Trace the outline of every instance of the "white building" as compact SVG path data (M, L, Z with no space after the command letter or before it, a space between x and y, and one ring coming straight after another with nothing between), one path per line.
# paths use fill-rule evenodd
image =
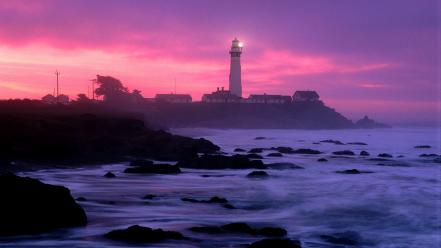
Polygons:
M231 56L230 68L229 83L229 89L230 93L239 97L242 97L242 92L241 71L241 67L240 58L242 51L242 45L236 37L232 42L232 44L231 48L229 52Z
M277 95L266 95L268 94L259 95L251 94L247 100L246 98L246 103L251 103L270 104L286 104L291 103L292 99L291 96Z
M218 86L217 91L213 92L210 94L204 94L202 98L202 102L209 103L240 103L242 99L236 95L231 94L231 92L227 90L224 90L224 88L219 89L219 87Z

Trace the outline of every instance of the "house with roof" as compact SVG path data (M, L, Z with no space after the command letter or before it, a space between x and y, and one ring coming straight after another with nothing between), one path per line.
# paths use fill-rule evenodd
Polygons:
M291 103L292 99L291 96L277 95L272 95L264 94L262 95L252 94L244 101L247 103L251 103L270 104L286 104Z
M219 88L219 86L216 91L209 94L204 94L202 98L202 102L209 103L238 103L242 102L242 98L234 94L233 94L228 90L224 90L224 87Z

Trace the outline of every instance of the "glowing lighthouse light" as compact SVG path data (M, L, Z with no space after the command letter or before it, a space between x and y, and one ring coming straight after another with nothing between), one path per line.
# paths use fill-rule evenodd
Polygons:
M243 44L236 38L232 41L232 44L231 48L229 52L231 56L230 68L229 83L229 87L230 93L240 97L242 97L242 92L241 73L241 69L240 56L242 52Z

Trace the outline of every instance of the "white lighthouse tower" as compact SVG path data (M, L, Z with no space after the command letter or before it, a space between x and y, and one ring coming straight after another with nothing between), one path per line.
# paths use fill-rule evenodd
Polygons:
M240 56L242 52L242 48L243 46L241 42L236 38L232 41L232 45L231 48L229 52L231 56L230 70L229 81L229 89L231 93L232 94L237 96L242 97L242 92L241 73L241 69Z

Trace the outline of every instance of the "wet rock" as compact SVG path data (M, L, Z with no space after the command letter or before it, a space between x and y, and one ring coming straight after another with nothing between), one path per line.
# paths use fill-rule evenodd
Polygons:
M138 167L142 167L147 166L145 167L153 166L154 164L154 162L150 160L144 159L137 159L132 161L131 161L129 165L130 166Z
M234 148L234 152L246 152L246 150L240 148L236 148L235 150Z
M401 155L397 156L397 158L403 158L404 156L405 155Z
M259 136L254 138L256 140L263 140L267 138L265 137Z
M379 162L388 161L392 161L392 160L384 158L372 158L368 160L371 161L375 161Z
M334 155L338 155L351 156L352 156L356 154L352 151L348 150L342 150L344 151L339 151L333 152Z
M303 167L293 164L295 163L285 162L280 162L276 163L270 163L265 165L268 167L274 169L304 169Z
M288 239L262 239L264 240L257 241L253 243L248 247L250 248L301 248L301 244L300 241Z
M289 147L271 147L270 150L274 150L279 152L280 153L288 154L293 153L293 148Z
M199 226L197 227L192 227L188 229L191 231L201 233L213 234L217 234L222 233L224 232L221 227L215 226Z
M249 178L265 178L269 177L268 173L264 171L254 171L250 172L247 176Z
M104 177L109 178L115 178L116 177L115 174L114 174L111 172L107 172L104 176Z
M356 169L350 169L348 170L336 171L336 173L345 174L356 174L369 173L373 173L369 171L360 171Z
M390 158L394 157L390 154L386 153L385 153L378 154L378 157L385 158Z
M328 160L324 158L320 158L316 161L321 162L327 162Z
M287 235L287 231L285 229L278 227L265 227L257 230L257 234L260 235L268 237L283 237Z
M253 235L256 234L256 230L252 228L246 223L240 222L235 222L237 223L232 223L221 226L222 229L229 232L238 233L244 233Z
M361 151L359 155L362 156L370 156L370 154L366 151L362 150L364 151Z
M156 165L149 166L131 167L124 170L124 173L129 173L148 174L177 174L181 173L181 171L179 167L175 165L165 164L154 164Z
M260 155L255 153L248 153L250 154L246 154L245 156L250 159L262 159L264 158Z
M249 150L248 153L262 153L264 149L262 148L253 148Z
M436 163L440 163L441 165L441 156L432 160L434 161L432 162Z
M322 143L330 143L338 145L345 145L344 143L338 140L335 140L330 139L326 140L319 141Z
M243 155L223 156L225 155L203 155L199 157L194 157L181 160L176 164L180 167L186 168L203 169L265 169L266 167L261 160L251 160Z
M360 142L350 142L346 144L355 145L359 145L366 146L367 144L368 143Z
M146 200L151 200L157 197L157 195L153 194L147 194L142 198Z
M78 197L77 199L76 197L76 201L78 201L83 202L88 200L84 197Z
M419 157L437 157L440 155L436 154L420 154Z
M346 231L348 232L339 233L335 233L331 235L321 235L320 238L329 243L335 244L348 245L359 245L361 242L361 236L356 232L350 231Z
M67 188L43 183L35 179L27 177L21 177L10 174L0 175L0 194L1 198L0 211L0 236L5 236L40 233L50 231L54 229L81 226L86 225L87 219L85 212L75 201Z
M161 229L154 229L137 225L133 225L125 229L120 229L111 231L104 235L108 239L121 241L141 243L146 243L157 242L167 240L181 240L185 238L181 233L173 231L165 231Z
M194 203L219 203L223 204L224 203L228 203L228 201L227 199L216 196L215 196L207 200L199 200L191 198L181 198L182 201Z
M317 150L310 149L306 149L302 148L301 149L297 149L292 151L292 153L297 154L310 154L314 155L317 154L321 154L321 152Z
M416 145L418 146L414 146L414 148L419 149L428 149L432 147L429 145Z
M274 152L276 153L270 153L266 155L269 157L283 157L283 154L278 152Z
M228 203L225 204L222 205L222 206L227 209L235 209L237 208L232 205Z

